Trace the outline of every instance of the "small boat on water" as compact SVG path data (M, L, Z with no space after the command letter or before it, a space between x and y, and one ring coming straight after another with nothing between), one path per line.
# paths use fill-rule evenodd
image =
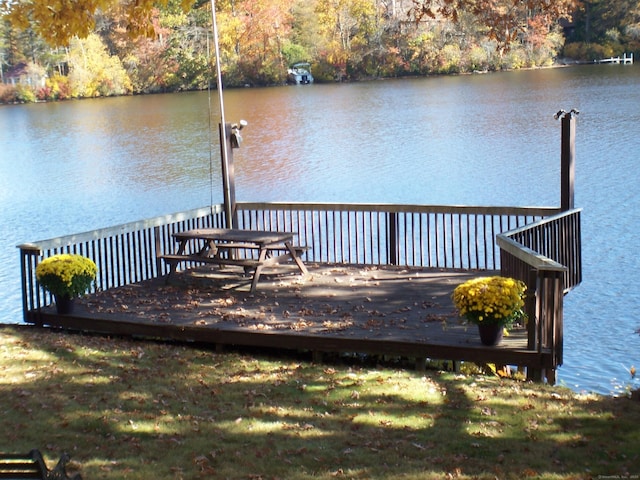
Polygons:
M292 65L288 70L287 79L287 84L303 85L308 84L312 84L314 80L312 75L310 71L310 64L305 62L301 62Z

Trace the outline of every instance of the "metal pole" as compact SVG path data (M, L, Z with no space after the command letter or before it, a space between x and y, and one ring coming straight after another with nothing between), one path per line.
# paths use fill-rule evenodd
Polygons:
M229 175L229 166L228 155L229 147L227 143L227 138L229 133L225 119L222 78L221 69L220 52L215 4L215 0L210 0L211 8L213 32L216 62L217 84L220 112L220 138L223 184L223 196L225 216L225 223L227 228L232 228L232 214L231 181Z

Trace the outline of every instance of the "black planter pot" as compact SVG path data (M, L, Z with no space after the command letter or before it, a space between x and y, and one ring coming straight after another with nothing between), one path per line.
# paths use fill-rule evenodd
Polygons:
M484 324L480 323L478 326L480 337L482 344L488 346L494 346L498 345L502 341L504 328L502 325L490 324Z
M73 314L75 305L74 303L74 299L68 295L55 295L55 299L56 309L57 313L62 315Z

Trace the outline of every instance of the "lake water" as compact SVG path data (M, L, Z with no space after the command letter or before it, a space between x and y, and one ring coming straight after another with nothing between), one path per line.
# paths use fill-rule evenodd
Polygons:
M633 365L640 369L640 317L640 266L637 227L640 223L640 182L637 171L640 154L640 67L606 65L501 73L486 75L379 81L354 84L234 90L225 92L226 121L248 120L241 149L235 150L236 187L238 201L308 201L485 205L558 205L560 192L560 122L552 118L559 109L577 108L576 161L576 207L583 207L583 284L565 298L565 361L559 372L559 381L574 389L610 393L627 385L640 386L626 371ZM222 202L217 132L217 93L199 92L0 107L0 323L20 323L19 256L15 245Z

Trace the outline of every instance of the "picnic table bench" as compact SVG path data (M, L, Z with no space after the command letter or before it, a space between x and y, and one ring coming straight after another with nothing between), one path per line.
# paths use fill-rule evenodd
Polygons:
M66 465L70 459L68 455L64 454L60 459L57 465L51 470L48 469L42 455L39 450L34 449L27 453L0 453L0 479L12 480L23 479L54 480L82 480L80 475L76 474L72 477L68 477L66 471Z
M251 292L255 291L260 277L265 267L273 266L282 262L292 260L303 275L309 272L300 257L307 247L293 245L294 232L286 232L213 228L211 229L195 229L173 234L174 239L178 242L178 247L175 253L158 256L169 265L169 272L167 276L167 283L175 271L178 264L182 262L207 263L222 266L242 266L247 274L253 270L253 276L251 286Z

